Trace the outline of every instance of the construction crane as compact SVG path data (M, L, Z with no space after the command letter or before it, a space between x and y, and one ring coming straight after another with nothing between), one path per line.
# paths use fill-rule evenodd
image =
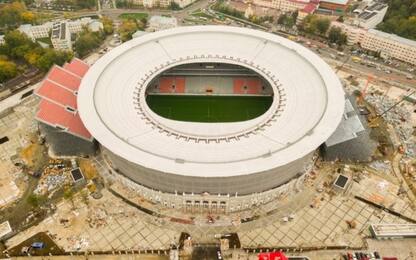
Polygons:
M368 87L370 83L373 79L373 76L370 74L368 74L366 83L362 91L361 92L360 96L358 98L357 103L360 107L364 102L367 91Z
M380 114L376 116L372 119L370 120L368 125L372 128L380 126L379 125L379 120L387 113L401 103L406 99L413 95L415 92L416 94L416 90L413 91L407 95L402 97L401 99L388 108Z

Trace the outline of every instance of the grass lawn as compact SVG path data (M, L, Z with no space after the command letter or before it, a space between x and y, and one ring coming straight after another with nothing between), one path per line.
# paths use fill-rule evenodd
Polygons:
M257 117L263 114L271 106L272 100L271 96L266 97L252 96L200 96L178 95L148 95L146 100L150 108L156 113L165 118L181 121L194 122L235 122L249 120Z
M207 14L203 12L195 12L191 14L192 16L199 17L203 17L207 19L212 19L216 18L211 15Z
M126 19L134 19L139 20L143 18L147 18L148 17L148 13L124 13L119 15L119 18Z
M52 45L51 39L48 37L44 38L39 38L36 40L47 44L51 47Z

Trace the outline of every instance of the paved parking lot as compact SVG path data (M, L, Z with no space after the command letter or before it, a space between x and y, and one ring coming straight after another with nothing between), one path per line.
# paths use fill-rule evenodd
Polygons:
M352 198L346 198L341 196L332 199L323 201L321 205L317 208L306 207L296 213L294 220L286 223L279 219L272 223L261 228L257 228L250 231L238 232L243 247L286 247L329 246L342 245L356 247L364 246L363 238L370 235L368 229L369 223L405 223L407 222L397 217L369 206L362 202ZM347 221L355 221L356 227L352 229L348 227Z
M180 232L175 231L157 226L150 216L143 216L137 209L125 204L120 200L107 191L103 191L103 198L96 200L91 198L88 206L83 203L79 197L75 198L76 209L73 209L71 202L66 200L58 205L56 213L43 221L38 225L18 234L7 242L8 246L16 245L23 241L27 238L39 232L49 232L57 244L65 250L70 251L100 251L123 250L133 249L138 250L155 250L168 249L173 242L179 240Z

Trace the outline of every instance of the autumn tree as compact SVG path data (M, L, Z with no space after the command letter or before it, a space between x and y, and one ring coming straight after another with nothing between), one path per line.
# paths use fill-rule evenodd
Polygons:
M15 63L6 59L5 57L1 57L0 55L0 83L2 83L16 76L17 74L17 67Z
M139 29L138 26L138 25L135 19L124 19L118 30L122 41L124 42L129 40L132 39L132 35Z
M103 22L103 29L105 34L109 35L113 33L113 21L108 17L104 16L101 19L102 24Z

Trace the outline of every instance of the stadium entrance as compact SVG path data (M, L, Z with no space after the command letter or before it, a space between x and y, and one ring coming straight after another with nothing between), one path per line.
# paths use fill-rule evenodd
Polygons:
M273 101L273 90L267 81L257 73L247 68L238 65L219 63L193 63L174 67L162 73L151 82L148 87L146 93L146 101L152 111L163 117L174 120L192 122L237 122L253 119L265 113L270 107Z

